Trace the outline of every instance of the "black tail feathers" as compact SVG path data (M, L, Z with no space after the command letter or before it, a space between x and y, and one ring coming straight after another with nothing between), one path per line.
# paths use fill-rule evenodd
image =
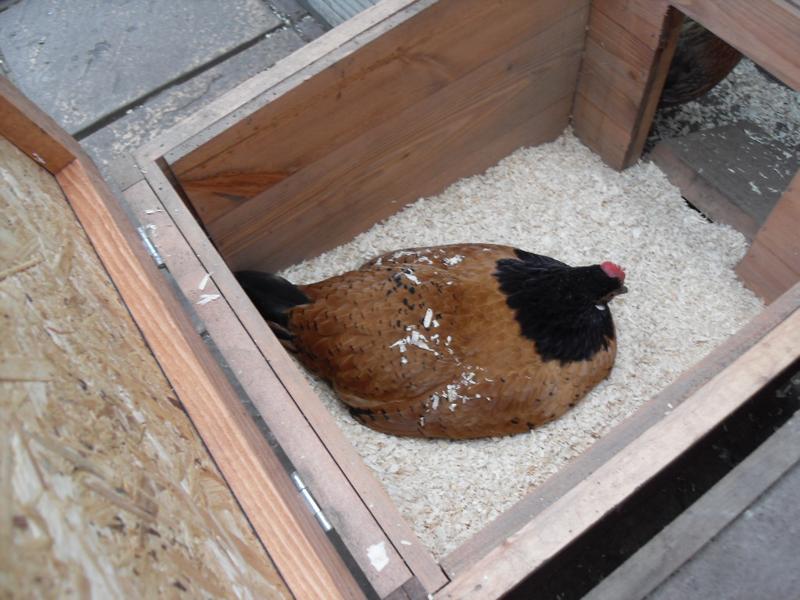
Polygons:
M278 333L288 334L288 310L297 305L309 303L310 299L296 286L287 280L274 274L251 271L241 271L234 274L237 279L254 304L266 320L279 325L283 332L273 328Z

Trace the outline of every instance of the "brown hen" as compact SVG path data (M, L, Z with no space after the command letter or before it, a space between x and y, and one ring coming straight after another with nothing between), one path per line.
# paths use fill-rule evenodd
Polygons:
M359 269L312 284L295 286L281 277L249 271L236 274L243 287L278 336L307 368L325 378L359 421L376 430L397 435L462 439L521 433L560 416L610 373L616 354L615 330L607 302L624 289L624 271L612 263L574 268L556 260L500 245L465 244L402 250L385 254L366 263Z

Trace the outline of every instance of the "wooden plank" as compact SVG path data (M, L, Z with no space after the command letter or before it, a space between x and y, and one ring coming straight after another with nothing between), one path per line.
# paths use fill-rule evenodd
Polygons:
M193 421L201 432L210 452L292 592L299 597L327 597L356 598L364 596L345 564L300 501L283 467L250 418L220 367L201 340L164 279L158 272L124 213L92 165L74 161L59 172L56 176L100 258Z
M586 45L573 112L573 122L576 135L613 167L621 170L639 159L677 42L682 18L676 11L668 11L665 2L643 4L641 0L615 1L593 3L590 18ZM651 43L655 36L658 40L658 44Z
M210 234L234 269L249 267L276 269L337 245L397 210L404 203L440 190L447 183L485 169L522 144L533 144L551 140L553 122L542 118L538 127L520 131L520 126L555 104L570 104L578 63L586 12L578 11L428 98L349 143L209 225ZM517 129L517 143L497 147L496 139ZM405 173L415 174L410 181ZM566 119L557 125L566 127Z
M193 305L205 328L253 404L269 423L269 429L351 552L355 560L378 594L383 597L412 577L410 571L366 506L292 399L285 387L233 311L224 297L202 305L197 304L203 294L221 294L215 283L219 276L219 269L214 269L203 290L198 288L208 272L172 220L171 211L166 211L146 181L125 190L125 199L141 223L156 226L151 238L183 293ZM388 562L379 572L368 558L367 548L383 542ZM403 539L415 539L410 529Z
M263 318L243 291L212 243L164 174L154 163L139 158L152 189L158 192L159 198L207 272L213 273L215 284L246 329L303 414L342 470L346 472L351 483L411 570L431 592L445 584L447 579L429 552L411 531L386 492L343 434L331 416L270 330L265 326ZM399 544L400 540L410 541L411 545Z
M757 234L749 250L736 269L737 273L744 282L767 301L771 302L800 279L800 205L800 171L797 172L786 191L782 196Z
M449 576L455 577L469 569L492 548L498 546L588 477L645 431L659 422L666 413L683 402L762 339L768 333L800 307L800 284L790 290L691 368L684 372L671 384L593 445L586 451L532 491L440 562Z
M584 532L693 444L800 356L800 309L796 311L732 364L569 492L449 584L436 596L443 598L482 598L499 596L509 591L531 572Z
M661 35L663 27L663 19L666 12L667 0L659 0L655 3L650 0L593 0L592 9L600 12L611 19L624 30L630 33L653 50L657 49L661 42Z
M417 13L365 45L358 39L351 41L359 49L301 84L289 90L185 157L166 156L174 172L201 215L213 219L226 210L232 201L247 200L256 188L268 189L339 148L359 138L388 119L444 89L476 68L515 47L524 41L551 28L568 14L585 9L586 2L566 6L556 0L510 0L488 3L481 0L441 0L433 3L408 5ZM230 185L233 180L245 181L245 185Z
M669 0L673 6L701 24L795 90L800 91L800 9L783 0L695 0Z
M600 10L592 10L589 22L589 29L578 88L578 93L588 98L604 98L604 111L618 123L631 123L635 121L639 113L643 90L648 81L654 50L638 39L632 32L628 32Z
M615 600L622 598L636 600L644 598L700 550L753 503L757 498L800 461L800 416L795 415L748 457L683 513L585 596L583 600Z
M79 156L83 156L78 143L59 127L50 117L45 114L11 84L7 78L0 75L0 134L53 174L57 173Z
M779 297L783 289L799 279L798 272L787 265L774 253L758 240L754 240L745 256L736 267L735 271L744 284L753 291L767 303L773 302L775 298Z
M220 134L233 124L247 117L275 97L348 55L354 50L352 40L356 37L365 42L378 36L404 17L409 6L419 4L421 0L382 0L377 5L365 11L300 48L268 69L259 73L238 85L135 151L137 162L149 162L165 156L169 162L174 162Z

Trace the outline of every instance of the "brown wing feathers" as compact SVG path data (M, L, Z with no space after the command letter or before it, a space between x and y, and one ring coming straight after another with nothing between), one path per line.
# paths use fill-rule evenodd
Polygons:
M504 246L468 244L427 248L417 248L383 254L354 271L295 289L307 299L268 319L282 324L293 336L291 342L300 360L310 369L330 381L341 400L347 404L356 418L371 428L398 435L459 438L483 437L521 432L559 416L609 373L614 360L615 344L588 361L564 365L557 361L543 362L533 342L520 334L520 325L493 275L498 260L515 258L515 249Z

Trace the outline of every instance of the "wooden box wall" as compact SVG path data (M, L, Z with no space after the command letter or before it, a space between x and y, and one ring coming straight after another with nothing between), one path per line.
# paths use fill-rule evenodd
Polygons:
M580 0L385 0L237 88L140 151L137 160L144 178L125 190L126 199L142 221L157 227L156 243L167 268L201 320L200 330L214 345L245 396L260 411L276 441L327 514L355 564L380 596L494 597L506 591L586 531L800 356L800 287L794 287L764 313L582 456L438 564L420 543L239 288L230 271L243 268L278 269L342 243L415 198L437 192L456 179L483 170L518 147L554 140L571 120L577 134L610 164L621 169L638 158L672 54L681 17L675 8L692 15L762 63L796 86L798 21L786 2L760 0L754 15L748 2L729 9L714 1ZM743 14L757 31L773 25L784 34L780 43L743 34ZM376 571L366 549L383 543L390 562ZM224 444L226 439L213 423L198 427L211 446ZM235 493L254 493L235 469L225 473ZM198 306L202 294L220 294L220 299ZM209 272L212 280L202 292L197 285Z

